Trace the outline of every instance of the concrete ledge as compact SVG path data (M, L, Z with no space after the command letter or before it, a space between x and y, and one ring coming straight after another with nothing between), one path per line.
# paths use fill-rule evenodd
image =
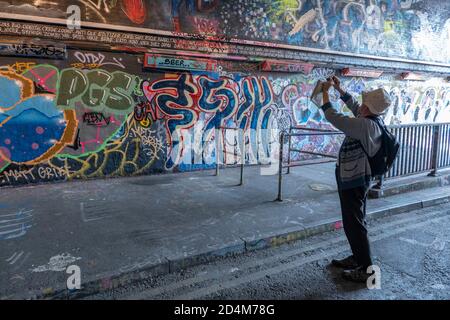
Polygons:
M430 188L441 187L450 185L450 172L447 170L443 171L436 176L429 176L425 173L408 177L399 178L391 180L386 181L381 189L375 188L370 189L369 194L369 198L379 198L411 192Z
M405 204L401 206L396 207L392 207L387 210L389 210L388 215L393 215L402 213L419 209L423 208L422 207L422 201L420 200L416 201L418 202L413 202Z
M75 299L103 292L109 291L122 286L129 285L138 281L173 272L189 267L213 261L229 255L236 255L251 251L274 247L287 243L303 239L315 235L342 228L342 223L340 219L327 219L310 226L301 226L283 230L277 233L266 235L262 235L256 239L242 239L242 243L233 243L199 254L174 259L155 265L127 272L123 272L116 275L99 277L82 285L82 289L76 291L62 290L56 291L50 290L44 290L39 294L35 295L33 299ZM373 210L368 213L367 220L371 220L383 217L450 202L450 195L444 194L432 199L411 201L397 206L393 205L379 210Z
M170 273L169 264L168 260L165 262L136 269L136 270L125 272L114 275L107 275L101 276L97 279L90 280L86 283L82 283L80 290L56 289L45 289L29 298L33 299L77 299L96 294L100 292L106 292L114 289L120 287L132 284L142 280Z
M447 197L441 197L439 198L431 199L422 201L422 207L424 208L432 206L435 206L441 204L450 202L450 199Z
M243 240L241 243L235 244L226 245L222 247L209 251L191 256L181 257L183 258L177 258L173 260L169 258L169 268L170 272L174 272L193 266L210 262L215 260L221 258L231 255L240 254L244 253L246 251L245 247L245 243Z

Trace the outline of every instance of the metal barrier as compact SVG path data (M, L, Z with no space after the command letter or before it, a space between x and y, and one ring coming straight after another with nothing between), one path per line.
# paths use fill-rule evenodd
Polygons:
M244 173L245 159L245 150L246 152L245 143L245 132L243 132L242 135L241 155L240 168L240 181L239 186L243 185L244 181L243 180ZM216 149L216 176L220 175L219 174L220 162L220 153L219 153L221 142L219 131L220 130L217 130ZM217 129L231 130L241 130L241 128L227 127L220 127ZM236 152L234 152L234 156L237 156ZM223 151L225 153L226 151L226 147ZM236 151L236 148L233 149ZM226 163L223 164L226 165Z
M329 134L337 135L345 135L341 132L336 130L323 129L317 128L311 128L300 126L293 127L291 126L289 130L289 134L286 136L289 136L288 145L288 157L287 174L291 173L290 172L290 168L293 167L297 166L301 166L304 164L292 164L291 161L291 153L292 151L296 152L325 157L329 157L334 159L338 158L335 156L316 152L311 152L292 148L292 140L289 138L292 136L292 132L295 131L299 130L304 131L311 131L321 133L331 133L326 135L331 135ZM316 135L318 134L302 134L299 136L303 136Z
M397 138L400 144L400 149L397 157L391 169L383 176L378 178L377 188L381 188L384 180L402 176L406 176L430 171L429 176L436 176L439 169L450 167L450 123L433 123L431 124L411 124L387 126ZM327 135L344 135L342 132L333 130L308 128L304 127L291 127L288 133L283 132L280 136L280 145L278 181L278 196L276 200L282 201L282 178L283 168L287 168L288 175L291 167L307 165L302 163L292 164L291 157L291 152L303 153L323 157L332 158L334 162L337 156L318 152L313 152L292 148L292 137ZM288 154L287 165L283 166L284 145L286 137L288 137ZM297 130L306 131L310 131L307 133L292 133Z
M290 154L292 151L300 153L306 153L312 155L316 155L334 159L327 162L334 162L337 158L336 156L322 153L305 151L297 149L292 149L291 138L295 136L299 137L304 136L316 136L323 135L321 136L330 135L343 135L343 132L329 130L295 127L291 127L288 133L282 132L280 136L280 146L279 159L278 182L278 192L277 201L282 201L282 178L283 168L288 168L287 174L291 173L290 172L290 167L306 165L304 164L292 164L290 160ZM288 165L283 167L283 163L284 147L285 137L289 138L288 145L289 143L288 156ZM293 130L318 131L320 132L306 133L292 133Z
M450 167L450 123L436 123L434 124L414 124L390 126L391 131L397 138L401 146L398 156L390 171L383 178L389 178L401 176L405 176L430 171L430 176L435 176L438 170L446 167Z

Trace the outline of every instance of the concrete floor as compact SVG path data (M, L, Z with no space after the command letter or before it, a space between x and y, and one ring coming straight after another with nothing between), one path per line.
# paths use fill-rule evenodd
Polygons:
M259 167L245 168L245 186L237 186L239 179L239 168L222 170L218 178L210 171L155 176L85 181L3 189L0 195L0 298L33 298L66 289L67 266L75 264L81 268L83 283L99 281L104 290L118 284L113 282L116 276L151 269L158 273L167 273L183 266L188 259L207 258L212 255L221 256L231 253L241 253L252 247L259 247L261 239L269 239L273 236L308 230L340 218L340 212L334 180L334 167L331 163L294 168L290 175L284 177L284 202L273 202L277 194L277 176L261 176ZM440 188L369 201L369 211L386 210L413 202L413 209L422 202L440 195L450 195L450 188Z
M347 256L349 250L342 230L311 237L303 241L223 259L169 275L148 280L137 285L125 287L111 292L93 296L86 299L233 299L237 300L256 299L450 299L450 204L438 206L374 220L369 225L375 264L381 269L380 288L370 290L363 284L355 284L342 279L340 270L329 265L331 258Z

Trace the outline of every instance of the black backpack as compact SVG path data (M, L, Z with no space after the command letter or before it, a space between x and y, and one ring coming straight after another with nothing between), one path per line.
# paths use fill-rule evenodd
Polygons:
M395 160L399 150L400 145L395 136L389 131L381 118L376 116L370 116L369 119L377 123L380 128L382 132L382 142L380 148L374 156L370 157L364 149L362 146L362 148L367 155L373 177L377 176L381 176L388 172Z

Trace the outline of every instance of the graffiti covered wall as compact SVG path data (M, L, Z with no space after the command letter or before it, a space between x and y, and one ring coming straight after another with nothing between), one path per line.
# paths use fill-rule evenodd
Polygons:
M223 40L233 38L260 41L330 50L382 56L398 57L448 63L450 62L450 1L434 0L229 0L88 0L68 1L0 0L0 13L25 15L39 22L45 17L60 19L64 25L67 17L67 8L71 5L77 5L81 10L81 19L102 28L109 28L113 26L121 26L158 31L170 31L175 36L183 33L219 36Z
M157 172L178 171L212 168L216 161L215 145L218 140L229 159L221 159L228 163L235 161L233 154L239 154L237 141L245 140L247 163L261 163L268 159L274 137L271 129L287 129L291 125L305 125L311 127L330 127L319 110L307 101L316 80L332 74L332 69L315 68L309 76L288 74L258 72L254 64L222 62L220 73L189 72L176 73L145 71L142 67L142 55L123 54L68 50L68 60L56 60L25 58L3 58L0 70L0 186L53 181L148 174ZM442 80L416 81L402 81L386 76L375 81L358 78L346 78L343 82L350 92L356 95L367 89L383 86L391 93L394 103L385 119L388 124L450 121L450 85ZM294 142L306 150L336 152L339 142L328 137L311 138ZM221 127L243 128L244 137L233 136ZM343 112L348 112L335 95L335 106ZM200 141L201 151L191 148Z

